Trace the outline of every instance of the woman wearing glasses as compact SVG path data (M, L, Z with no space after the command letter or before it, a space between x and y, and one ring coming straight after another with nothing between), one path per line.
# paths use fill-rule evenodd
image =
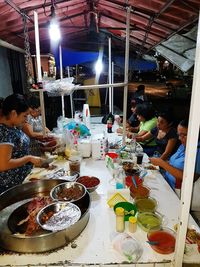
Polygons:
M181 187L183 175L184 162L185 158L185 151L187 138L188 128L188 120L182 120L179 124L177 128L177 133L181 144L178 149L170 158L168 162L160 158L153 158L155 157L150 158L151 163L154 165L160 166L165 172L164 171L164 176L166 180L173 189L180 189Z

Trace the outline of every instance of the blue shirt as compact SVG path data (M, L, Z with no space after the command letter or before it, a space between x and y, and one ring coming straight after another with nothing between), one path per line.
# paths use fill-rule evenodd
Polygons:
M10 145L13 147L12 150L12 154L11 158L16 159L24 156L29 154L29 148L30 140L28 136L21 130L17 128L13 127L8 127L4 124L0 124L0 145ZM0 172L0 193L5 191L10 188L18 184L22 183L25 178L31 170L32 166L33 165L29 163L19 167L12 169L10 169L6 171Z
M195 174L199 174L200 177L200 141L198 144L196 158L195 173Z
M181 144L175 154L174 154L170 157L169 164L174 167L178 169L183 170L184 166L185 156L185 146ZM169 172L165 172L165 178L166 180L173 189L175 189L176 181L175 177L170 174Z

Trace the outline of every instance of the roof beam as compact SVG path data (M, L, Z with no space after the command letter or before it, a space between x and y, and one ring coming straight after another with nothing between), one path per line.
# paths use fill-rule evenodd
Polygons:
M26 17L30 22L34 23L34 22L28 15L21 11L21 9L20 9L10 0L3 0L16 11L23 17Z
M176 30L176 31L172 33L166 38L164 39L166 40L162 40L155 45L150 48L147 52L147 53L151 51L149 50L153 50L156 46L160 44L164 41L169 39L171 37L179 32L188 26L192 24L198 20L198 17L195 17L192 21L188 22L181 27Z

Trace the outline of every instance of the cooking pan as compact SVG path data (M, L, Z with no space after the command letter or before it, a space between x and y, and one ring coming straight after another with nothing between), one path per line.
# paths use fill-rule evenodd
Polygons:
M26 216L26 210L27 202L30 202L33 198L41 196L48 196L52 188L57 185L61 183L65 182L65 180L57 179L59 180L49 179L32 182L24 183L25 184L18 185L8 190L0 195L0 246L5 249L17 252L36 253L48 251L53 250L66 245L80 234L86 226L88 222L89 218L90 197L88 191L80 203L78 203L80 209L82 213L81 217L78 222L66 229L57 232L53 232L42 230L31 236L27 236L23 234L23 229L17 229L18 222Z

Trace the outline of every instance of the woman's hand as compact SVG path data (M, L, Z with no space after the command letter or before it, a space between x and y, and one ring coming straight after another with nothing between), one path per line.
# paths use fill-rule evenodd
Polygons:
M137 142L142 142L143 141L143 137L139 136L135 136L137 137L135 138Z
M115 131L118 133L122 134L123 133L123 129L122 128L119 128Z
M127 133L127 138L132 139L134 134L130 132Z
M32 156L30 156L30 162L36 167L41 167L42 164L44 160L40 157Z
M153 157L148 159L150 160L150 161L153 165L162 167L162 166L165 161L160 158L157 158Z

